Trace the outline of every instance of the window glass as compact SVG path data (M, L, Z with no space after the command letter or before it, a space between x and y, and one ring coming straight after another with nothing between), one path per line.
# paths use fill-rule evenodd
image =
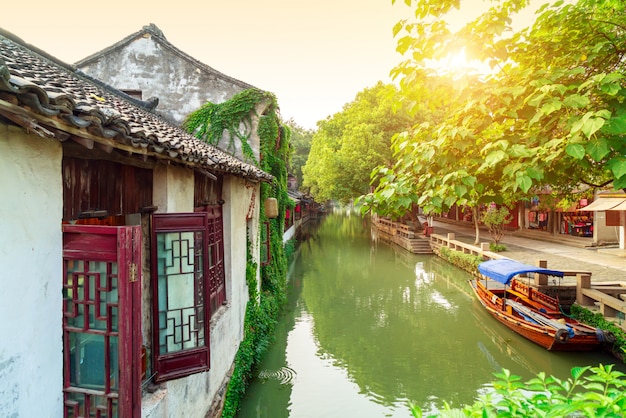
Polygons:
M202 239L204 235L200 232L170 232L157 234L158 305L159 325L159 347L162 354L204 346L204 300Z

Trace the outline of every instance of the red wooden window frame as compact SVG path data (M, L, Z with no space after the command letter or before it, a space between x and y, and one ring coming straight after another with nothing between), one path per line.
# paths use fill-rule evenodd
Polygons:
M159 382L182 377L208 370L210 365L210 327L208 265L208 217L206 213L152 214L152 237L151 248L152 272L151 277L153 297L153 346L155 381ZM194 299L193 306L186 307L184 312L180 309L160 311L159 306L160 289L165 293L165 297L169 298L168 290L169 280L176 280L177 274L161 274L159 270L158 249L157 242L159 234L168 234L171 238L179 234L181 243L188 237L188 233L193 233L193 246L184 251L193 250L193 256L193 291ZM161 346L161 329L166 329L168 320L174 324L174 334L163 335L181 348L169 352ZM168 313L180 310L180 316L178 321L167 318ZM189 272L178 277L188 276Z
M208 217L208 227L209 231L208 240L208 272L210 296L210 312L211 316L227 301L225 275L224 252L223 225L222 207L219 203L214 205L205 205L197 207L193 210L197 213L206 213Z
M222 205L211 205L204 208L207 214L208 230L208 253L207 257L208 265L208 275L210 283L210 312L211 316L227 301L226 292L224 254L223 226L222 209Z
M63 225L63 320L64 370L63 377L64 399L64 417L69 418L89 416L123 417L138 418L141 414L141 369L140 364L141 342L141 228L137 226L126 226L120 227ZM95 350L90 349L87 345L93 345Z

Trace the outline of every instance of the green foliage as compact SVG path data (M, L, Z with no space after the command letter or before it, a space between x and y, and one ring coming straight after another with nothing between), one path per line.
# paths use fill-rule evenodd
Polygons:
M482 221L487 227L496 247L502 238L504 231L504 225L512 221L509 209L503 206L498 208L496 205L490 205L488 209L482 213Z
M258 304L251 300L246 307L246 314L244 322L244 338L240 345L234 361L235 367L228 385L222 417L234 417L238 410L253 373L255 367L261 360L271 340L271 336L275 328L277 315L280 309L280 302L271 295L264 295Z
M456 32L452 32L445 20L446 14L467 4L457 0L406 0L406 4L414 10L414 18L401 21L394 28L398 51L408 58L391 72L401 83L400 99L422 116L406 134L396 136L392 144L397 162L391 166L381 166L372 173L375 191L363 198L364 210L392 216L416 203L427 213L441 213L455 204L474 208L491 201L504 205L530 197L534 190L548 186L562 197L572 195L583 185L598 188L612 185L614 189L626 189L626 112L625 51L626 3L617 1L577 0L550 2L541 7L532 26L517 32L511 30L517 13L529 3L525 0L494 0L487 11ZM429 66L432 61L461 51L470 58L489 63L494 71L490 74L436 72Z
M573 317L580 321L599 328L608 332L614 340L612 348L612 351L615 356L623 360L626 349L626 332L620 327L612 322L607 320L601 313L595 313L575 303L571 308L570 312Z
M271 340L280 310L286 299L287 258L282 240L285 209L294 206L287 193L287 168L291 130L282 124L276 112L278 108L274 96L268 93L252 89L243 91L228 101L219 105L207 104L187 118L186 127L200 137L215 145L219 143L225 131L230 135L230 146L234 146L232 138L239 138L245 155L251 156L252 150L249 144L250 129L255 109L261 102L270 102L264 113L259 118L257 133L260 139L260 149L261 159L258 163L261 169L273 175L275 180L272 184L260 183L260 202L264 202L267 197L275 197L278 202L279 216L274 219L268 219L261 204L259 223L270 222L270 235L271 259L269 264L261 267L261 279L260 294L257 290L257 266L252 257L248 247L248 258L246 268L246 281L248 285L249 296L244 323L244 337L235 358L234 370L227 389L222 417L229 418L235 416L256 366L260 361Z
M445 212L455 205L477 208L482 204L492 202L509 203L513 195L500 192L499 180L502 176L498 170L480 170L485 161L480 149L491 144L492 138L501 136L504 127L495 128L488 138L479 138L474 133L478 126L473 126L475 122L463 120L461 116L452 117L457 106L466 107L467 93L484 88L472 80L466 92L449 79L429 74L423 70L417 70L420 77L411 77L411 83L403 83L402 98L411 102L424 120L406 132L395 136L392 141L392 147L396 161L392 166L379 166L371 174L374 191L360 198L363 212L372 211L384 216L401 217L418 205L427 215Z
M243 155L250 161L256 163L253 151L249 144L249 139L252 129L252 115L260 116L259 121L258 133L260 137L276 139L278 133L273 131L274 127L272 121L275 117L275 112L278 106L275 96L271 93L255 89L247 89L236 94L229 100L217 104L208 102L197 110L189 114L183 124L183 128L205 142L217 146L225 135L228 141L225 150L234 154L236 150L235 140L238 139L243 151ZM257 115L256 106L265 101L268 105L268 109L264 115Z
M398 92L396 86L379 83L375 86L358 93L354 101L344 106L342 111L323 121L318 122L318 129L313 136L309 156L303 170L303 186L308 188L317 201L336 200L344 204L369 191L370 175L373 168L379 165L391 165L393 160L390 145L392 136L410 126L410 116L404 108L399 108L396 99Z
M452 250L446 247L441 247L439 256L445 260L458 267L468 272L475 274L478 270L478 265L485 260L480 256L465 253L458 251Z
M506 246L496 243L490 243L489 245L491 253L492 252L501 252L506 251Z
M285 257L287 260L291 260L294 255L296 251L297 241L294 237L285 243L284 248Z
M432 416L452 417L534 417L622 417L626 406L626 374L614 370L612 365L605 366L601 364L597 367L576 367L571 370L571 377L564 380L551 376L546 376L543 372L526 382L522 382L520 377L512 374L506 369L494 374L496 379L493 383L493 390L481 395L475 403L460 409L447 408L439 414ZM422 412L418 407L411 405L413 417L422 417Z
M298 125L293 120L289 120L284 123L290 128L292 132L290 144L291 144L290 173L296 176L299 185L303 185L303 175L302 170L309 156L314 131L306 129Z

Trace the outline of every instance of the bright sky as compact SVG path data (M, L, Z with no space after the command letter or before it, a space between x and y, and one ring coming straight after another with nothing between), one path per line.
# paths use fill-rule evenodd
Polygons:
M343 105L353 100L358 92L381 81L390 83L389 71L403 59L395 50L396 42L392 35L392 28L401 18L411 18L411 10L400 0L393 7L390 0L181 0L163 2L151 0L110 0L89 2L73 0L29 0L28 8L0 14L0 27L67 63L72 63L112 45L150 23L156 24L163 32L168 41L184 52L223 73L275 94L284 119L292 118L301 126L314 130L317 121L342 110ZM487 4L484 0L463 0L475 10Z

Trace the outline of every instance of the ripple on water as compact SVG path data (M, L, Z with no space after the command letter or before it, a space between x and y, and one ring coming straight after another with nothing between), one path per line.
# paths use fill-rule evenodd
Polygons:
M258 378L265 381L268 380L274 380L278 381L281 385L291 384L295 380L297 373L292 369L288 367L283 367L278 370L263 370L258 373Z

